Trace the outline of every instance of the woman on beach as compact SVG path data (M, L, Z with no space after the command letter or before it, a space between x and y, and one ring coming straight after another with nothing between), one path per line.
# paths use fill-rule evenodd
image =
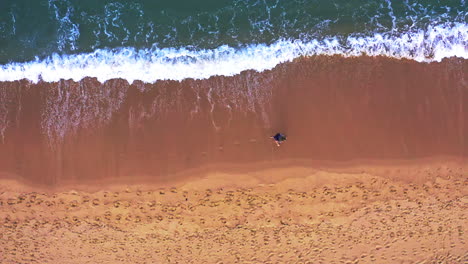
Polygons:
M285 135L280 133L278 133L271 137L275 140L275 143L277 144L278 148L282 142L283 143L287 139Z

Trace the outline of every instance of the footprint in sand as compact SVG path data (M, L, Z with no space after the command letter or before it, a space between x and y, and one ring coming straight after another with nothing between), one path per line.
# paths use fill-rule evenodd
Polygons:
M75 208L78 207L78 201L76 200L74 200L70 202L69 205L71 208Z
M98 206L100 203L99 199L93 199L92 203L94 206Z
M109 221L111 220L111 217L112 215L110 211L106 211L104 215L104 218Z

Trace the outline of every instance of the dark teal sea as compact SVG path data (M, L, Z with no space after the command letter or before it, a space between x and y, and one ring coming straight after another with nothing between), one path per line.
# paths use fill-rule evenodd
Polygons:
M168 65L179 65L170 70L185 71L184 65L198 67L202 64L207 66L196 73L173 75L159 71L156 78L143 75L143 80L150 81L161 79L205 78L214 75L231 75L246 69L264 70L297 57L319 54L339 54L350 56L365 54L414 59L418 61L432 61L454 56L468 58L468 7L465 0L305 0L175 0L103 1L85 0L0 0L0 81L27 78L33 80L50 76L79 79L85 76L100 75L104 80L113 77L110 71L129 72L125 69L130 65L157 70ZM137 78L130 74L125 77L130 80Z

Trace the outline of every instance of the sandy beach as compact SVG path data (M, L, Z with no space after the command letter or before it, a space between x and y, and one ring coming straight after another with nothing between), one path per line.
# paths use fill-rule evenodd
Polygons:
M311 160L344 162L359 159L382 160L408 160L443 156L466 157L468 153L468 121L468 95L464 80L468 79L468 60L453 58L440 62L428 63L379 57L365 57L345 58L338 56L314 56L279 65L271 71L259 72L247 71L232 77L218 76L203 80L165 81L149 84L137 81L132 84L120 79L99 83L96 79L88 78L78 82L63 80L57 83L19 81L0 83L0 123L2 144L0 150L0 172L28 182L50 186L73 182L80 183L93 181L144 178L151 181L172 180L175 174L217 164L241 166L247 163L278 162L285 160ZM288 135L288 143L280 149L276 148L269 137L280 131Z
M468 264L468 6L465 0L413 0L397 1L303 0L167 1L0 0L0 264L98 264L102 263L157 264L173 263L214 264L248 263L253 264L349 264L353 263L402 264Z
M132 84L120 79L100 83L95 79L87 78L79 82L65 80L55 83L21 81L0 83L0 263L467 263L468 171L467 108L467 60L454 58L431 63L375 57L316 56L282 64L270 71L261 72L247 71L232 77L217 76L203 80L165 81L149 84L136 81ZM279 131L286 133L289 139L278 148L269 136Z
M114 184L91 191L86 191L89 187L46 189L24 185L12 180L1 180L0 185L0 253L3 263L372 263L465 263L468 259L466 240L467 218L468 168L466 160L424 160L390 165L341 166L329 169L294 166L238 173L211 172L194 179L157 185L147 184Z

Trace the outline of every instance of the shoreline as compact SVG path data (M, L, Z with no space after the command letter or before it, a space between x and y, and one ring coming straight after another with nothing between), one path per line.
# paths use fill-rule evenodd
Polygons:
M282 64L272 70L261 73L250 71L231 77L216 76L206 80L163 81L153 84L135 83L131 85L122 80L109 81L103 84L91 79L78 82L67 81L33 84L25 82L0 83L0 131L2 138L0 153L0 171L21 177L31 182L48 185L64 182L117 179L131 175L150 175L156 181L181 172L216 164L232 164L241 166L247 163L284 160L326 160L337 161L356 160L415 159L434 156L450 156L467 157L468 108L463 80L467 78L468 60L455 58L428 64L377 57L344 58L337 56L316 56ZM268 136L279 131L288 136L287 144L276 150Z
M146 188L154 190L182 186L192 182L207 181L218 178L219 186L215 184L209 188L220 188L234 184L242 185L240 178L232 179L231 175L241 177L249 183L249 179L258 184L275 184L290 178L299 179L306 178L318 172L354 174L369 173L392 180L410 183L421 183L434 180L435 175L424 175L420 172L417 178L405 177L403 171L408 170L434 170L438 168L450 168L453 173L457 174L462 172L468 174L468 158L451 156L440 156L409 160L378 160L364 159L340 162L334 161L302 160L296 159L260 162L241 164L214 164L167 175L164 179L147 176L139 176L135 175L117 178L96 180L59 182L54 185L40 184L21 179L16 175L10 175L0 172L0 185L5 185L1 182L7 182L19 189L26 189L40 191L48 193L61 192L69 190L91 192L96 192L106 189L111 190L129 187L134 188ZM277 175L276 170L285 171L300 171L293 176L289 175Z

